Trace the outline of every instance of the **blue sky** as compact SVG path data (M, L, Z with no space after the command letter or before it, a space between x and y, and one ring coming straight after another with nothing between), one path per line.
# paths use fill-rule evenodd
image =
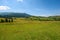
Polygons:
M0 0L0 12L18 12L27 13L33 15L39 16L43 16L56 15L60 15L60 0Z

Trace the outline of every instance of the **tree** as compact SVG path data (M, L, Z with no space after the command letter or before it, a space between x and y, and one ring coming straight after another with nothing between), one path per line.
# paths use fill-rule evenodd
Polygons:
M5 18L5 22L8 22L8 20L9 19Z
M4 22L3 18L2 20L1 18L1 22Z
M11 22L13 22L13 18L12 17Z

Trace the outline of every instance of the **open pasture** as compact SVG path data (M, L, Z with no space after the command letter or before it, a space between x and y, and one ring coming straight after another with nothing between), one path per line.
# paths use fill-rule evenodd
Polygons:
M60 21L29 21L31 20L27 21L29 20L19 19L17 19L12 23L13 22L9 23L0 23L0 40L60 40Z

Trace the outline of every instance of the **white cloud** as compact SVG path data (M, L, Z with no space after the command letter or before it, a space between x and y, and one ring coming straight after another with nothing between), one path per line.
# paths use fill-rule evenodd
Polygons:
M19 2L23 2L23 0L16 0Z
M6 6L0 6L0 10L5 10L12 9L10 7Z

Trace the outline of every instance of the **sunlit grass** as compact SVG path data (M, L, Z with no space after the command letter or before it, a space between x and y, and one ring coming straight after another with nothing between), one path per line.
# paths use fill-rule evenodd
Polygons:
M29 21L31 20L27 21L29 20L20 19L16 19L16 21L15 19L13 23L0 23L0 40L60 40L60 21Z

